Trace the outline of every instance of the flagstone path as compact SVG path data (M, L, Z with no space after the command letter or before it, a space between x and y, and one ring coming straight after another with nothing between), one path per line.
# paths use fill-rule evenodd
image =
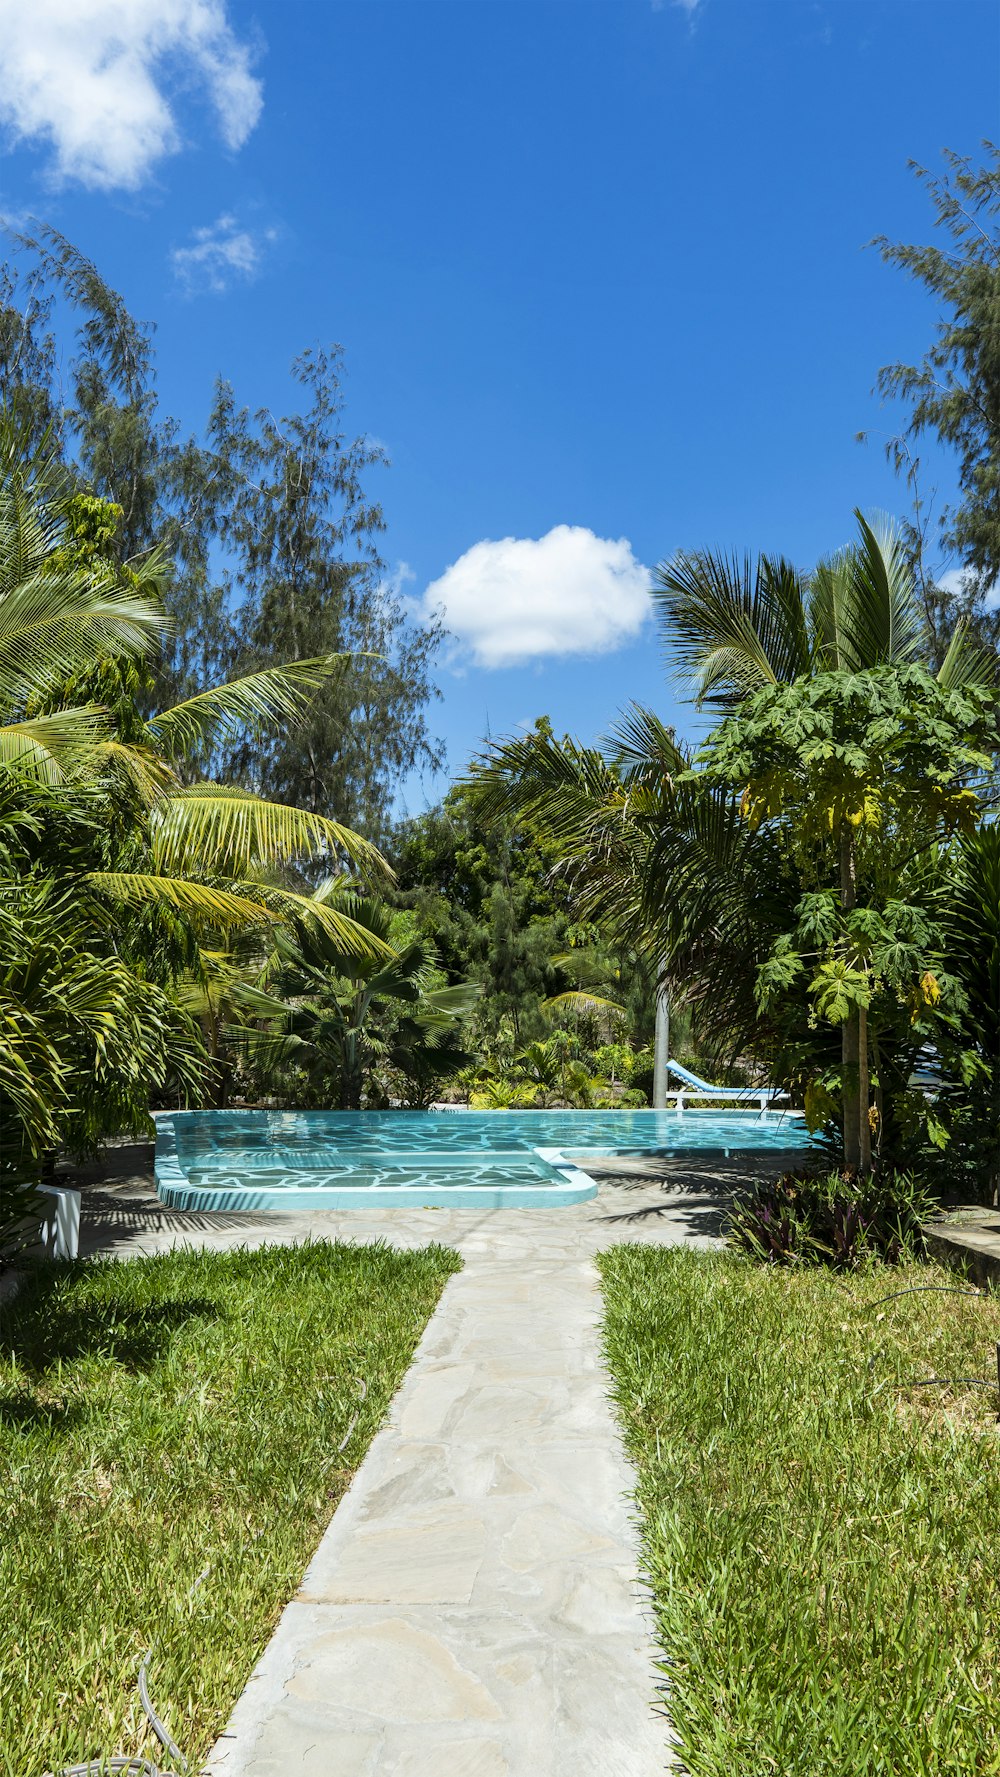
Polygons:
M743 1174L738 1161L602 1161L601 1190L591 1203L548 1211L376 1210L294 1216L185 1217L158 1206L141 1171L84 1198L84 1244L89 1250L150 1251L184 1242L216 1247L320 1237L387 1240L406 1247L437 1240L460 1249L466 1269L450 1279L402 1387L206 1767L211 1777L652 1777L670 1768L669 1731L638 1563L638 1539L630 1497L633 1481L615 1426L602 1364L596 1252L620 1239L713 1244L726 1189Z

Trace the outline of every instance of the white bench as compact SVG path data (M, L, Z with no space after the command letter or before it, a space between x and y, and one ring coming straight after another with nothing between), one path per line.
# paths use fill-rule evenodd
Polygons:
M787 1094L771 1089L757 1091L753 1089L735 1089L723 1088L713 1091L709 1088L703 1091L686 1087L666 1091L665 1098L674 1100L677 1111L683 1113L686 1099L710 1099L727 1104L750 1106L756 1099L762 1116L766 1115L768 1108L787 1098Z

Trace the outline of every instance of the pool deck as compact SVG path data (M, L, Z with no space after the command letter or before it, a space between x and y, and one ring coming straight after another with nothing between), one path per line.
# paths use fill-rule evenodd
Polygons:
M449 1281L405 1381L205 1767L212 1777L655 1777L671 1766L662 1672L658 1673L630 1496L633 1482L610 1407L600 1345L600 1301L594 1256L617 1241L714 1245L729 1190L749 1175L749 1163L703 1155L605 1161L591 1168L600 1188L590 1202L554 1209L369 1211L210 1216L167 1210L152 1195L149 1151L120 1149L114 1173L84 1192L83 1250L127 1255L187 1244L218 1248L317 1238L382 1239L405 1248L436 1241L459 1249L466 1269ZM754 1156L753 1173L781 1168L781 1154Z

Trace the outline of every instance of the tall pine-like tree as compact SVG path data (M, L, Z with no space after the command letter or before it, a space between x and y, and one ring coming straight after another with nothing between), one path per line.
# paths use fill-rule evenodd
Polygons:
M413 767L438 767L442 755L427 722L432 663L442 635L439 624L414 624L387 579L378 548L383 512L366 492L365 476L385 460L364 438L350 438L344 428L341 349L308 352L293 362L292 377L305 398L303 410L278 419L266 408L251 414L221 377L215 388L205 438L187 435L158 406L152 327L137 321L94 263L53 228L39 224L32 233L11 236L21 257L0 275L0 370L6 399L32 438L46 436L79 484L122 508L116 546L124 563L157 545L172 565L167 600L175 624L160 664L156 701L170 703L241 672L291 659L343 651L354 656L353 668L318 698L306 723L261 750L242 749L212 763L277 798L337 817L375 837L385 834L397 785ZM73 352L60 356L56 322L66 319L73 325Z
M942 308L935 339L919 364L895 363L880 369L879 392L909 405L909 420L903 437L889 441L889 453L913 485L918 465L910 448L925 434L934 435L958 455L960 499L942 513L940 541L964 572L962 590L956 599L930 578L925 599L931 629L950 630L958 613L969 616L985 639L996 643L1000 634L991 596L1000 579L1000 149L986 141L984 166L946 149L944 176L934 177L926 168L910 163L928 191L943 244L900 244L882 236L875 241L884 259L922 284ZM911 541L922 542L923 520L919 504Z
M384 832L394 784L416 765L439 766L440 752L430 733L425 710L432 694L429 669L442 634L439 624L418 627L409 622L400 600L387 585L377 542L384 525L381 507L365 491L365 473L385 462L383 453L363 438L349 439L343 429L342 353L338 349L304 353L293 364L293 377L309 398L305 410L278 419L266 408L253 415L237 406L230 385L219 382L209 427L210 447L218 467L217 534L227 564L228 608L238 609L244 645L239 670L251 670L284 659L345 651L355 660L342 682L317 698L305 725L251 756L244 751L231 762L237 771L256 777L269 795L320 812L336 806L339 817L379 838Z

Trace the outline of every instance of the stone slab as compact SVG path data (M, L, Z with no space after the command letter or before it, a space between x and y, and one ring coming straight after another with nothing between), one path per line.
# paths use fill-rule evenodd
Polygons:
M271 1777L271 1773L322 1770L329 1777L402 1777L406 1773L528 1774L532 1777L659 1777L668 1763L666 1727L653 1708L659 1687L648 1602L639 1580L637 1538L629 1498L634 1479L624 1461L598 1360L600 1305L596 1267L570 1258L554 1280L551 1265L507 1267L475 1258L448 1286L390 1413L336 1515L209 1764L210 1777ZM511 1302L514 1298L526 1375L508 1344L500 1362L492 1355L491 1328L510 1333ZM468 1323L476 1326L483 1351L471 1358L461 1336Z
M449 1280L403 1385L212 1753L207 1777L656 1777L671 1764L662 1674L656 1667L649 1603L639 1578L632 1484L609 1403L600 1347L600 1301L594 1255L620 1240L710 1246L717 1242L730 1189L788 1162L779 1153L726 1162L719 1156L642 1157L600 1164L598 1195L588 1203L551 1210L394 1210L216 1216L166 1210L151 1189L151 1153L132 1150L84 1195L81 1246L85 1253L127 1256L192 1245L218 1250L315 1239L384 1240L405 1249L437 1241L460 1250L466 1269Z
M1000 1210L981 1206L961 1206L946 1211L926 1224L923 1230L930 1251L943 1262L960 1270L973 1282L984 1288L1000 1289Z

